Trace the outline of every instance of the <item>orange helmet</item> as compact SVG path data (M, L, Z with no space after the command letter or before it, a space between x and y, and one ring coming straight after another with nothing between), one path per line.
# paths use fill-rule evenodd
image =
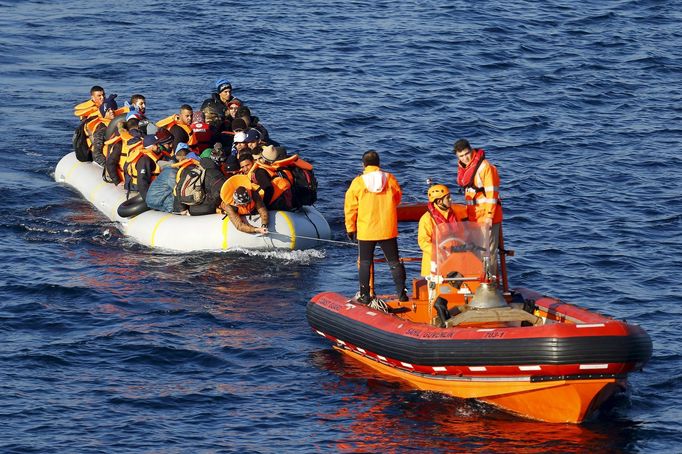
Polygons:
M428 189L428 200L432 203L441 198L446 196L450 194L450 192L447 186L441 184L437 184L432 186Z

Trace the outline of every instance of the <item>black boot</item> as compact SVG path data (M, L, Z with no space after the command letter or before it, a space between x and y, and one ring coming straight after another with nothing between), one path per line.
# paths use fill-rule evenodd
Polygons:
M435 308L437 312L439 317L444 324L451 316L449 311L447 307L447 300L439 296L436 300L434 304L434 308Z
M394 282L396 287L396 291L400 302L405 302L409 301L409 297L407 295L407 291L405 286L406 278L406 271L403 263L399 262L398 263L390 266L391 271Z

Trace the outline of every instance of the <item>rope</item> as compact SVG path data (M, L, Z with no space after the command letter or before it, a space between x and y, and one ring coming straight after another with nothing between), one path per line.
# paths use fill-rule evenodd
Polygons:
M355 242L324 239L316 237L312 237L300 235L296 235L296 238L299 238L331 243L357 247L357 243ZM414 250L399 248L399 250L402 254L402 252L422 255L422 250L418 251ZM287 234L276 232L268 232L268 235L280 235L288 237L292 236Z

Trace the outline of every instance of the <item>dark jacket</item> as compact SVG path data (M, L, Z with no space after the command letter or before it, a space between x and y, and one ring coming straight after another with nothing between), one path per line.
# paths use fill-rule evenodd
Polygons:
M100 165L104 168L105 162L105 158L103 154L103 149L105 140L105 136L107 125L101 122L96 128L92 138L92 151L93 161Z

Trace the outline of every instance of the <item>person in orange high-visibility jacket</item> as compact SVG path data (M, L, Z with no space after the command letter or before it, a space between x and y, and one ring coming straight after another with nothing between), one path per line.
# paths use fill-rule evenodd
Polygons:
M463 188L466 202L469 221L478 223L484 230L489 239L488 248L490 259L490 274L497 276L498 264L498 254L500 231L503 216L499 190L500 180L497 170L485 157L485 152L481 149L473 149L466 139L461 139L454 143L454 152L458 160L458 169L457 182Z
M397 241L398 232L397 209L402 197L402 191L397 181L393 175L380 169L380 161L378 153L372 149L363 154L362 160L364 168L363 174L354 179L346 193L344 207L346 228L349 239L358 241L360 294L358 301L365 304L370 303L370 270L374 257L374 251L377 244L381 247L391 270L399 301L408 301L405 285L406 273L399 256Z

